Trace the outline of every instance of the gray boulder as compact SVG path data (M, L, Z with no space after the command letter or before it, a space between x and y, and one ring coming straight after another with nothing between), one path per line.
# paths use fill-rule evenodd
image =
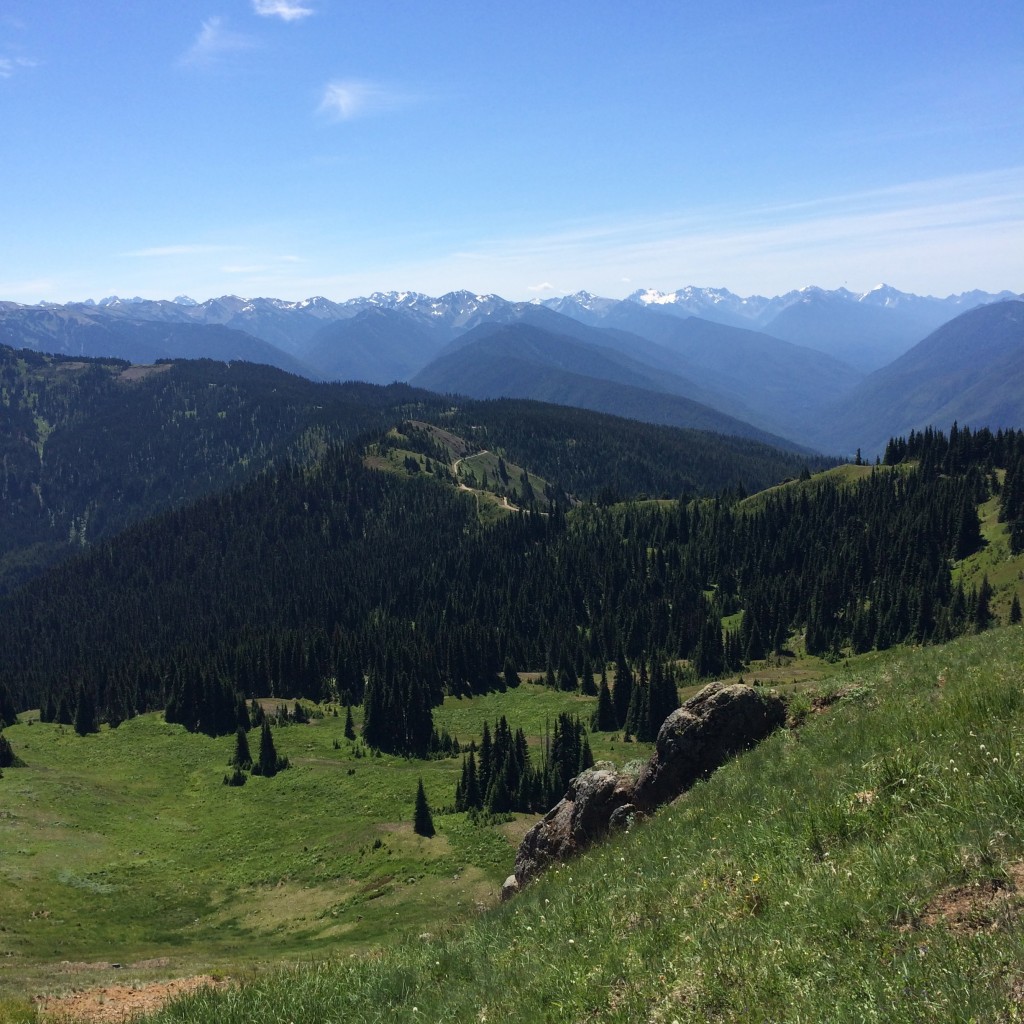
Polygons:
M674 798L711 773L731 757L757 744L785 722L785 703L777 695L744 685L716 682L708 685L669 716L659 731L654 754L642 770L636 786L635 802L646 813Z
M756 744L785 722L785 705L779 696L739 684L711 683L670 715L659 730L654 756L640 767L639 773L616 771L611 762L601 762L572 780L564 798L525 835L516 856L515 871L503 888L503 898L508 898L550 863L569 859L616 828L626 827L637 815L647 814L677 796L723 764L728 758Z
M611 767L605 767L603 762L582 773L571 781L565 796L523 839L516 856L515 877L521 885L553 861L564 861L575 855L608 832L611 815L620 807L631 804L635 778L621 775Z

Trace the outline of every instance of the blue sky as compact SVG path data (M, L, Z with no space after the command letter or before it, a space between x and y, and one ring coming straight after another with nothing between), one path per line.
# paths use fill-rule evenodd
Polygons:
M942 295L974 288L1024 290L1024 6L1016 0L800 3L523 0L505 4L332 0L134 0L2 0L0 18L0 299L65 301L112 294L203 299L222 294L346 298L378 290L411 289L437 294L459 288L523 299L586 290L619 297L641 287L724 286L742 294L774 294L808 284L865 290L883 280L905 290Z

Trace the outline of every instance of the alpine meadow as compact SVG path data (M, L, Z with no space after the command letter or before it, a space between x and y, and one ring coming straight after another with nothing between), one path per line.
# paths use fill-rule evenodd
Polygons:
M0 13L0 167L0 1024L1005 1024L1024 1023L1024 19L1001 2L723 3L436 5L295 0L63 5L6 0Z

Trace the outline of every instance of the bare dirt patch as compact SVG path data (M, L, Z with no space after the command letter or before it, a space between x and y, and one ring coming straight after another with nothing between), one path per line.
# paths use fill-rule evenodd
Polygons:
M996 929L1020 918L1024 909L1024 861L1009 866L1006 879L990 879L948 888L939 893L922 914L920 921L922 927L944 926L954 933L967 934Z
M69 1020L101 1023L130 1021L144 1014L153 1013L172 999L204 987L225 988L229 982L210 975L199 975L190 977L160 982L100 986L59 996L40 997L37 1001L41 1020Z
M139 381L153 374L165 372L170 369L171 363L163 363L154 365L134 365L127 368L120 373L117 379L123 382L130 383Z

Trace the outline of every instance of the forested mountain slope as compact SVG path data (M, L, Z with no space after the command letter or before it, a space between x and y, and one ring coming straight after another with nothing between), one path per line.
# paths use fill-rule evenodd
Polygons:
M157 512L241 482L287 454L300 461L319 451L325 442L380 434L405 416L439 420L463 412L462 430L492 425L480 447L530 443L528 463L540 459L536 472L582 498L602 491L619 495L705 493L728 487L754 490L798 473L805 460L749 441L628 424L577 410L557 410L537 404L491 410L486 402L459 403L402 385L318 384L262 365L206 361L136 366L113 360L77 360L0 347L0 445L2 452L0 558L0 590L27 578L41 566Z
M852 446L861 447L865 453L881 451L889 437L932 426L941 427L955 421L969 426L1020 427L1024 422L1024 301L1003 301L973 309L942 326L892 363L870 375L822 417L813 436L817 443L831 450L848 451Z
M0 588L12 585L46 563L161 510L243 480L291 450L313 429L340 439L382 426L404 402L428 398L404 386L384 390L367 385L325 386L255 364L194 361L137 368L112 360L77 360L0 347L0 445L3 449L2 502L3 529L0 533Z
M607 348L525 323L496 326L483 325L462 338L411 379L416 386L477 397L519 397L600 411L652 423L711 431L753 439L780 447L796 448L796 444L743 421L741 404L685 377L640 362L615 349ZM735 417L719 410L726 407L738 410Z
M474 497L433 476L384 474L365 469L359 451L333 444L303 463L282 463L241 488L136 527L27 585L0 604L6 653L3 678L19 707L39 704L50 717L88 693L101 715L114 719L171 703L187 706L189 727L206 728L240 695L338 695L386 708L387 747L422 752L422 734L407 731L445 693L480 692L501 685L502 668L545 669L577 680L582 665L684 658L695 677L711 676L788 647L794 636L812 654L942 639L989 624L989 594L954 586L950 565L982 544L976 505L988 497L996 467L1018 475L1024 435L959 432L953 442L930 432L893 447L893 458L912 460L918 467L881 468L857 483L824 479L800 490L780 488L754 506L721 500L567 507L555 503L550 514L511 513L490 527L478 521ZM1006 521L1024 521L1020 489L1007 488ZM722 618L740 611L742 618L723 633Z

